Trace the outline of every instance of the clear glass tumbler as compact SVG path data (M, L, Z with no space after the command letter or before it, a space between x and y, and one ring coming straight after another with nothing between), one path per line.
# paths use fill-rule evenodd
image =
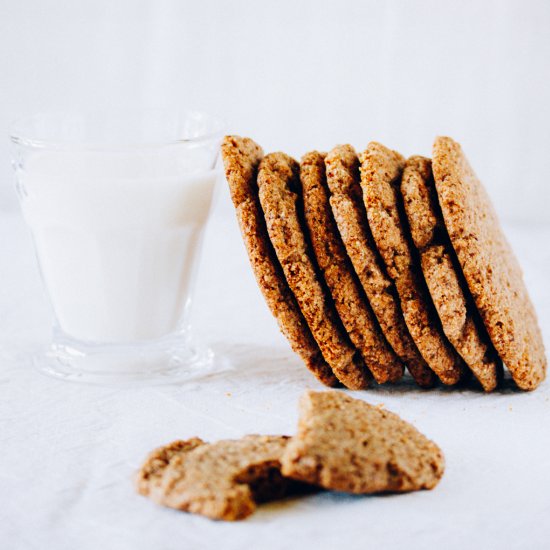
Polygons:
M189 315L194 279L218 170L218 154L223 129L220 120L199 112L138 112L55 114L39 115L15 122L11 136L17 187L23 213L32 234L42 278L53 309L55 320L51 345L35 362L42 371L64 379L96 383L127 382L147 383L181 381L216 369L211 353L198 347L192 339Z

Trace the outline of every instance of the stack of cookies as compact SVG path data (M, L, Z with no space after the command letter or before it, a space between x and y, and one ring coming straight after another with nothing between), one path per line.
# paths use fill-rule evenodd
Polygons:
M261 147L248 138L227 135L222 145L222 159L242 234L256 279L267 303L293 350L320 381L329 386L341 384L350 389L364 389L372 383L394 383L403 376L405 368L420 387L429 388L440 382L449 386L474 378L486 392L497 388L505 365L519 389L532 390L544 380L547 362L535 312L524 284L521 269L501 229L487 193L470 166L459 144L446 136L435 139L432 159L416 156L406 158L374 141L358 156L350 145L337 146L327 154L314 151L303 156L300 164L284 153L264 154Z

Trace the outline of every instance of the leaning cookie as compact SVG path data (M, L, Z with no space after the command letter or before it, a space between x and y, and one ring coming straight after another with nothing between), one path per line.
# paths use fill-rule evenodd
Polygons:
M247 253L257 282L267 304L277 321L281 331L288 340L292 348L301 358L309 370L323 383L328 386L335 386L338 382L331 369L327 364L322 355L287 283L268 236L263 214L258 198L256 178L258 166L263 156L262 148L249 139L236 136L225 136L221 149L225 172Z
M430 159L418 156L413 156L407 160L401 182L401 191L413 241L420 254L423 273L446 336L461 356L486 391L494 390L502 373L502 366L471 299L467 294L467 287L460 277L461 273L454 257L454 252L444 225L435 190Z
M468 286L494 346L519 387L526 390L534 389L545 379L547 364L542 337L533 306L524 283L520 267L503 233L489 197L472 169L459 144L447 137L438 137L434 143L432 160L435 185L445 224Z
M300 179L302 190L304 217L315 256L331 294L337 311L352 342L360 352L368 368L378 383L393 382L401 378L403 371L403 366L385 339L365 297L347 255L332 214L325 174L324 155L315 151L303 156L300 165Z
M288 441L286 436L270 436L250 435L238 440L225 440L210 444L194 439L187 442L177 442L156 451L149 457L138 474L138 491L158 504L220 520L241 520L254 512L257 503L278 499L297 490L300 486L281 475L280 459ZM179 451L173 452L174 447L182 447Z
M325 159L327 184L330 190L330 204L338 230L354 269L379 323L380 327L388 342L407 367L415 381L422 387L432 387L436 377L426 363L412 339L404 320L394 283L386 273L369 228L360 184L359 161L354 149L349 144L336 147L329 152Z
M385 492L402 492L434 488L444 473L444 458L440 449L411 425L395 414L353 398L341 392L309 392L303 396L300 402L300 417L297 433L286 446L281 459L283 475L328 489L358 494Z
M350 389L361 389L367 387L371 378L359 354L352 344L342 325L325 287L304 232L300 203L299 165L290 157L283 153L273 153L264 157L260 164L258 176L259 198L264 213L269 236L288 283L317 342L325 359L338 379Z
M455 384L460 380L465 371L463 362L445 336L422 275L421 269L415 260L400 207L398 188L404 165L404 158L398 153L389 149L378 143L372 141L361 156L361 184L369 225L376 245L386 265L387 273L394 281L398 292L405 321L412 337L424 359L444 384L450 385Z

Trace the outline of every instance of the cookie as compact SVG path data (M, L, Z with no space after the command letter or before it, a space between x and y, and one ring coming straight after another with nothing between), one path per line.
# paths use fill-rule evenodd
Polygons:
M394 382L403 376L403 366L385 339L370 308L354 272L335 224L330 205L325 173L324 155L314 151L303 156L300 165L300 179L302 191L304 218L315 257L331 295L340 318L352 342L361 354L366 365L378 383Z
M264 157L260 164L258 175L259 198L265 217L268 233L279 261L283 269L286 279L317 342L325 359L338 379L350 389L361 389L367 387L371 378L359 354L352 344L337 314L312 253L303 228L302 209L300 193L299 166L292 158L283 153L273 153Z
M484 391L492 391L496 387L502 371L502 366L482 323L465 285L460 277L461 273L444 225L435 190L430 159L414 155L407 160L401 182L401 193L413 241L419 252L423 274L441 322L444 333L483 387Z
M300 400L300 416L297 434L289 442L282 456L282 471L283 475L328 489L352 493L404 492L422 489L431 489L437 485L444 472L444 459L441 450L431 441L397 415L335 391L319 392L308 391Z
M433 371L429 368L415 345L405 324L394 284L387 274L369 229L360 185L359 160L353 148L349 144L336 147L329 152L325 159L327 184L330 190L330 205L339 232L350 260L386 339L398 356L402 360L417 383L422 387L429 387L433 385L435 378Z
M385 262L388 275L393 279L399 296L405 321L416 346L429 366L444 384L450 385L455 384L460 380L464 372L464 364L444 335L420 268L413 254L399 200L399 185L405 159L398 153L372 141L361 156L361 184L368 221L373 237L382 258Z
M184 455L198 447L205 444L203 440L195 437L188 440L177 440L167 445L158 448L151 452L139 471L136 478L136 488L139 494L147 497L152 492L159 490L165 470L173 457L177 455Z
M253 513L257 503L277 499L296 491L299 486L282 476L280 460L288 440L286 436L270 436L250 435L238 440L226 440L209 444L195 438L186 442L177 442L153 452L138 474L138 491L158 504L220 520L241 520Z
M328 386L335 386L338 382L322 355L287 283L268 236L262 209L259 203L256 179L258 166L263 156L262 148L249 139L236 136L226 136L223 141L221 150L225 173L243 239L254 274L259 287L270 310L276 319L280 329L289 342L293 351L299 355L309 370L323 383Z
M547 364L543 342L535 312L524 283L520 267L503 233L489 197L472 169L459 144L447 137L437 137L434 144L432 161L435 185L445 224L462 270L464 277L493 344L517 385L524 390L533 390L545 379Z

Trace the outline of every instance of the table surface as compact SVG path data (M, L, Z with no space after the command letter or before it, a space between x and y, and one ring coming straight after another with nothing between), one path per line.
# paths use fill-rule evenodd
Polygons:
M352 394L373 404L381 404L410 421L443 448L448 469L436 490L402 495L358 497L326 493L264 505L245 522L223 523L162 508L135 494L131 478L150 449L174 439L197 435L206 440L238 437L247 433L293 433L297 419L297 401L305 388L322 389L291 352L272 319L253 280L226 193L221 190L208 227L197 289L194 325L204 341L233 365L232 370L182 385L132 388L87 386L56 381L33 371L30 357L49 337L50 315L37 272L30 238L19 214L0 214L0 394L0 488L3 502L0 508L0 548L96 549L270 548L440 548L548 548L550 533L550 391L548 382L532 393L517 392L510 384L488 396L474 389L421 391L407 382L388 388L377 388ZM548 343L550 334L550 226L507 226L507 232L520 259Z

